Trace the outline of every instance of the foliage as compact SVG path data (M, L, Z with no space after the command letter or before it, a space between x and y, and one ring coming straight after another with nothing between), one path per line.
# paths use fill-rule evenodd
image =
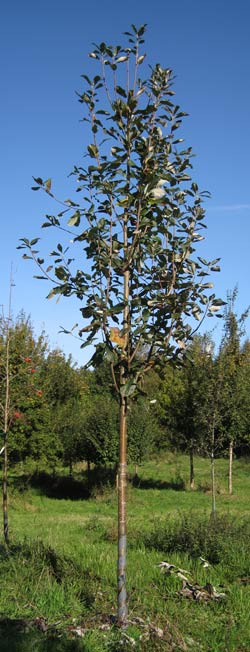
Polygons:
M246 357L241 349L242 338L245 332L245 322L249 313L249 309L246 309L242 315L238 318L235 308L235 304L237 296L237 288L232 292L228 294L228 301L224 313L224 332L219 353L218 360L220 367L220 373L222 377L222 384L220 396L221 422L221 428L228 442L239 443L248 433L248 425L246 421L249 400L247 379L249 370Z
M10 399L8 425L9 433L9 447L10 459L14 461L25 459L32 449L37 458L38 451L43 445L43 434L48 422L48 411L43 399L43 394L40 381L40 366L47 349L47 341L44 333L35 338L30 319L26 317L24 313L20 313L15 322L11 320L9 331L9 371ZM6 381L5 374L5 327L3 318L1 324L0 349L0 380L1 404L5 403L3 399Z
M97 395L92 397L91 404L84 425L84 439L82 447L82 457L95 464L101 466L114 465L117 463L118 451L118 435L119 429L118 406L117 402L111 395Z
M149 457L150 453L154 450L156 441L159 439L159 425L155 416L152 411L151 406L149 401L144 399L139 399L137 403L132 403L128 418L128 457L129 461L137 465L142 463L143 460Z
M242 549L248 548L249 532L249 523L247 519L241 523L237 522L232 517L225 515L218 516L215 521L209 521L206 516L198 518L196 515L189 512L181 515L178 520L169 520L156 527L154 531L145 536L145 545L160 550L165 553L186 553L191 557L198 560L201 556L213 564L218 564L219 562L226 561L232 566L232 555L234 559L235 550L240 536Z
M212 285L206 278L210 271L218 271L218 259L209 262L194 255L196 245L203 237L205 213L201 202L206 193L199 193L197 184L191 181L192 151L190 147L183 149L182 138L178 136L185 114L172 100L173 72L158 65L151 69L148 78L143 78L145 54L139 54L144 42L145 24L139 29L133 28L128 34L128 46L110 46L102 43L89 55L101 70L91 79L83 74L85 89L78 96L84 110L83 122L87 123L92 136L86 152L86 167L74 167L73 173L78 183L77 191L83 198L79 201L66 199L60 212L56 216L47 215L43 227L55 227L72 233L72 247L60 243L50 254L54 263L48 267L36 248L38 237L30 241L23 237L20 247L26 250L24 257L34 259L42 271L39 277L53 282L49 296L75 296L81 301L81 315L88 323L78 330L81 337L87 336L82 346L94 343L96 348L91 362L97 364L104 357L111 363L115 385L123 397L129 397L135 393L142 374L158 361L178 355L194 330L185 317L194 318L199 322L204 314L212 315L218 311L222 303L209 291ZM42 189L53 198L51 179L44 181L38 176L34 190ZM81 255L81 268L75 264L73 249ZM102 343L97 337L100 332Z

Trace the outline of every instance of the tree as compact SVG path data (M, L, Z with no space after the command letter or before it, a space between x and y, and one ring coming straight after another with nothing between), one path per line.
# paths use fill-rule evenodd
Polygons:
M1 429L3 437L3 445L0 450L3 455L3 504L4 536L5 543L9 544L8 507L8 467L13 459L13 451L16 460L23 448L29 430L27 418L27 413L32 411L33 425L36 420L34 406L39 407L40 403L40 391L34 378L37 370L37 363L46 347L46 343L43 334L35 341L30 321L22 312L14 322L11 312L11 297L13 282L11 277L10 286L8 317L2 315L0 319L0 409Z
M72 362L71 356L66 357L60 349L55 349L50 351L44 360L40 370L41 386L43 390L43 396L49 408L49 417L48 430L50 439L47 449L51 459L49 461L53 462L57 459L63 459L64 463L69 465L70 473L72 473L72 466L79 458L79 452L84 426L84 409L86 406L86 399L88 392L88 386L83 374Z
M243 370L244 357L241 351L241 339L245 332L245 322L249 313L249 308L244 311L238 318L235 309L235 303L238 291L236 286L233 291L228 293L227 300L227 304L224 311L224 331L219 354L219 362L223 379L221 391L221 426L229 443L229 463L228 486L230 496L233 491L232 469L233 463L233 455L234 445L237 439L244 435L245 420L243 415L244 395L244 368Z
M186 351L182 366L178 369L169 366L165 371L162 381L160 397L162 416L162 421L167 429L167 437L170 445L176 449L184 451L189 455L190 465L190 488L194 489L195 483L194 454L204 451L204 441L207 446L208 429L204 422L204 415L206 411L209 371L209 357L206 352L212 353L213 344L208 333L201 336L196 335Z
M63 460L64 464L68 465L69 469L69 475L72 476L73 472L73 464L79 460L79 452L82 448L82 440L84 436L84 426L85 426L83 405L79 399L75 398L70 398L64 403L58 404L53 411L53 417L51 414L52 427L57 440L58 450L58 454Z
M10 336L11 314L11 304L13 280L11 272L10 281L8 315L6 319L3 314L2 316L0 324L0 367L1 389L1 404L0 402L3 440L3 445L1 449L1 455L3 452L3 480L2 484L3 516L3 528L4 540L7 547L9 544L9 534L8 511L8 433L11 420L11 414L10 403L11 399L10 392L10 344L11 340Z
M90 364L96 365L105 358L110 363L113 382L119 399L120 411L120 442L118 484L118 620L121 625L126 621L127 611L125 574L126 562L126 468L127 412L130 399L140 392L141 379L155 364L178 357L191 337L193 329L187 318L201 321L202 315L215 313L222 304L209 291L212 285L206 278L211 270L218 271L218 258L209 263L201 257L194 258L195 245L201 240L205 214L201 201L207 193L199 193L197 184L190 177L192 150L182 146L183 139L177 135L185 115L172 101L173 72L156 64L145 79L139 74L146 55L140 51L144 43L145 24L138 29L133 24L126 46L109 46L103 42L89 54L99 69L93 80L83 74L85 87L78 97L84 108L84 119L92 136L86 151L86 166L75 166L72 173L79 184L77 190L82 196L82 202L66 199L58 215L47 215L43 227L66 229L67 245L60 243L50 252L54 265L46 267L45 260L36 247L39 238L22 238L20 247L26 249L25 258L33 259L41 269L39 277L51 281L53 286L48 296L76 296L82 303L80 311L87 324L79 329L80 336L86 338L82 346L96 345ZM34 190L43 190L53 198L51 179L36 177ZM81 268L74 263L74 257L68 249L68 231L73 232L72 243L81 257Z
M48 407L45 401L41 385L40 369L48 346L47 340L43 331L39 336L35 337L30 319L21 311L16 320L12 320L10 328L10 362L9 366L11 391L11 422L9 430L9 457L10 463L22 461L32 456L37 460L43 448L44 441L48 428Z
M115 466L117 462L119 421L118 416L118 406L117 401L107 392L103 394L92 395L91 401L85 421L84 426L84 436L82 448L83 452L83 456L89 463L91 462L98 466Z
M138 476L138 467L142 462L153 450L157 439L159 435L159 423L158 423L151 406L150 401L143 398L140 398L130 406L130 410L128 416L128 456L129 462L135 464L135 476Z
M249 455L250 429L250 404L249 400L250 390L250 343L249 339L246 339L241 347L240 368L240 378L241 394L240 413L241 419L240 426L241 424L240 432L236 433L239 435L235 441L234 448L236 455Z

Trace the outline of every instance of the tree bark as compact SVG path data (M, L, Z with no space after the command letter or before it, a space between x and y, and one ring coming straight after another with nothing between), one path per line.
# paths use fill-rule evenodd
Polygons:
M229 495L232 495L233 491L233 481L232 477L233 461L233 444L234 444L233 440L231 440L229 446L229 468L228 485L228 489Z
M212 450L211 457L211 471L212 491L212 507L211 516L214 520L216 516L216 492L215 473L215 462L214 453Z
M7 431L4 434L4 444L3 467L3 526L4 540L6 545L9 546L9 537L8 516L8 481L7 483L8 475L8 463L7 440Z
M8 442L8 433L10 413L10 331L11 309L12 276L12 272L11 271L9 297L9 309L7 321L6 336L6 359L5 363L6 377L5 395L4 416L4 443L3 466L3 473L2 490L3 494L2 498L3 502L3 526L4 540L7 546L9 545L8 509L8 448L7 450Z
M190 489L192 489L193 490L195 486L194 473L194 454L193 447L190 447L189 453L190 463Z
M127 435L127 403L126 398L121 396L120 403L120 448L119 457L118 480L118 623L121 627L126 623L127 615L126 573L126 549L127 545L126 538L126 461Z
M90 461L91 460L87 459L87 485L89 490L90 488L90 474L91 468Z
M212 427L211 448L211 471L212 493L212 505L211 518L214 519L216 518L216 493L215 472L215 424L216 414L214 411L213 418Z

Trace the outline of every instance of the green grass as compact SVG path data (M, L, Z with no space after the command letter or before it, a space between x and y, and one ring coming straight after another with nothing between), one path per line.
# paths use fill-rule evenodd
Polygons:
M50 498L37 487L32 489L13 474L11 481L9 515L11 546L9 554L1 547L0 600L0 614L3 619L42 618L50 627L56 623L56 636L51 629L48 634L15 632L13 623L9 623L10 633L0 640L0 652L29 652L34 649L38 652L94 652L123 650L154 651L191 650L195 652L241 652L250 650L249 614L250 606L250 527L249 508L250 486L250 462L241 460L234 463L234 493L230 498L227 493L227 460L217 460L217 499L218 521L210 527L211 500L209 462L201 458L195 459L196 477L196 491L188 491L188 461L187 457L168 454L144 464L140 470L137 486L128 485L128 531L129 535L127 577L130 625L123 635L114 627L107 631L100 628L116 610L116 491L109 486L94 492L96 497L83 500L73 500ZM164 559L188 571L192 580L202 586L209 582L226 593L226 599L220 602L211 601L206 603L190 600L179 595L182 584L179 578L162 574L158 565ZM81 640L70 636L69 625L82 623L87 631ZM201 567L199 555L209 558L211 565L207 570ZM163 638L156 638L155 627L163 629ZM138 617L143 619L144 625L136 622Z

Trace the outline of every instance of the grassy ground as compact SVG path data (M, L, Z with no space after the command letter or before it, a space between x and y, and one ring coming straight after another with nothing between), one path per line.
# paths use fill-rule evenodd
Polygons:
M11 544L10 555L1 547L0 600L0 614L3 619L39 619L51 628L46 635L36 632L34 645L33 634L15 630L13 638L13 622L8 621L0 646L1 652L48 652L95 652L123 650L154 651L191 650L195 652L241 652L250 650L249 614L250 606L250 520L249 515L250 477L250 462L241 460L234 463L234 493L230 498L227 494L227 461L217 460L217 501L218 519L214 524L209 522L211 507L209 464L207 460L195 459L196 489L192 492L188 488L188 458L170 454L145 464L139 471L139 479L134 487L130 482L128 489L128 529L129 537L127 579L129 602L129 626L122 634L114 627L109 630L110 615L115 614L116 596L116 492L111 486L95 491L95 496L85 500L73 500L48 497L46 487L41 485L34 488L13 476L10 493L10 507L9 511ZM200 601L181 596L182 581L178 576L161 573L158 565L164 559L190 573L190 583L204 587L209 583L227 596L220 600ZM76 628L80 624L84 629L84 637L70 640L70 628ZM201 564L199 556L206 557L211 565L205 569ZM66 628L68 633L67 638L62 635Z

